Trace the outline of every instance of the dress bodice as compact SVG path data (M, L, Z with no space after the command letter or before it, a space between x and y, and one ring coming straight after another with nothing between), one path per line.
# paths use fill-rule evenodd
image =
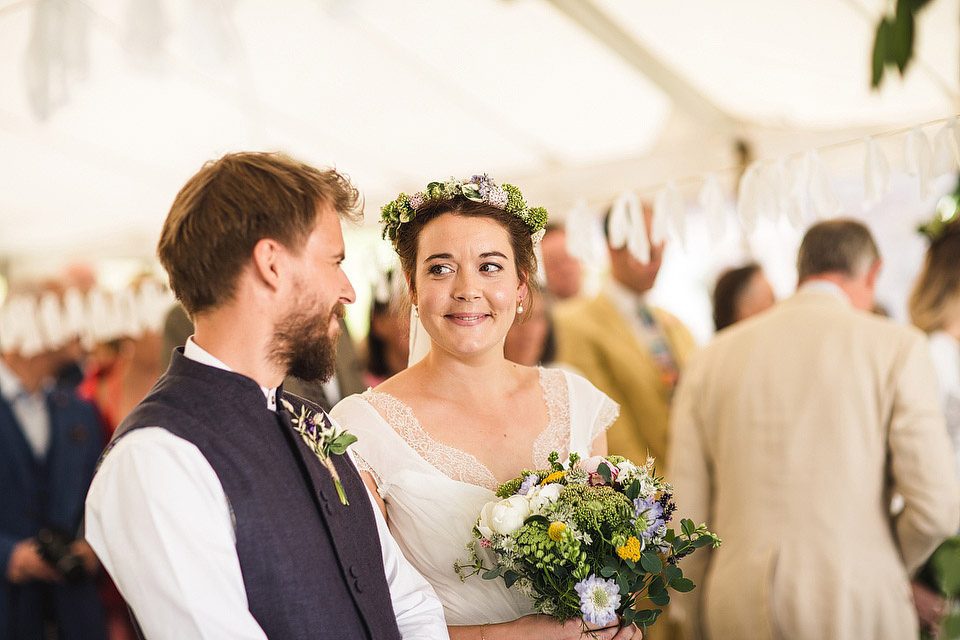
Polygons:
M389 527L407 557L434 587L443 604L449 625L492 623L513 620L532 611L528 598L506 588L501 580L484 580L477 575L462 582L454 570L454 562L468 559L467 545L472 539L472 531L483 504L495 498L497 479L476 457L449 444L438 442L422 427L409 406L389 394L371 390L344 399L330 413L337 422L360 438L352 447L358 466L372 474L386 506ZM546 466L549 453L555 450L563 456L574 450L583 456L589 455L592 442L617 418L618 406L580 376L560 370L541 368L540 383L549 418L536 440L530 455L530 468Z

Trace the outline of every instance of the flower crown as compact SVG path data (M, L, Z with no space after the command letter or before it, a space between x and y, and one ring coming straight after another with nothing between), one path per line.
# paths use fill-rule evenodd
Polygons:
M529 207L518 188L509 184L498 185L485 174L472 176L469 181L462 181L452 177L444 182L430 182L425 190L409 196L401 192L395 200L381 207L381 222L383 226L383 237L395 242L399 226L411 221L426 201L450 199L460 196L475 202L482 202L498 208L519 218L527 225L536 243L542 235L548 216L546 209L542 207Z

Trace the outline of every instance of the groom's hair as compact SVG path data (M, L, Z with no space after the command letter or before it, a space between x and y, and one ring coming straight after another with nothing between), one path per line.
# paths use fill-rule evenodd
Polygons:
M264 238L274 239L292 251L299 252L317 223L318 207L328 206L341 217L356 220L362 219L362 201L357 190L346 177L333 169L319 170L280 153L245 152L228 154L203 166L180 190L164 223L158 247L158 256L170 279L170 286L189 315L214 309L233 298L239 274L250 259L256 243Z

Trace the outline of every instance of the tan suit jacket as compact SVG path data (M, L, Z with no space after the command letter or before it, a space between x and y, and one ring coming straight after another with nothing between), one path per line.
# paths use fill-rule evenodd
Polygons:
M665 389L658 366L648 348L640 342L632 329L606 294L601 294L594 299L576 301L557 307L554 317L557 340L557 361L569 364L620 405L620 416L607 433L609 452L643 463L649 455L657 458L657 470L662 473L666 465L668 413L672 389ZM675 360L681 371L695 345L693 338L679 320L663 310L651 308L654 319L661 328Z
M852 308L843 298L829 291L803 290L768 311L718 334L717 339L693 359L679 385L672 416L670 466L679 514L709 525L724 541L719 550L701 551L684 561L685 572L700 586L675 604L673 612L686 621L688 636L719 639L768 638L851 640L916 638L918 628L907 577L960 522L960 504L947 435L938 404L936 380L922 333ZM895 519L889 515L891 492L900 493L906 505Z

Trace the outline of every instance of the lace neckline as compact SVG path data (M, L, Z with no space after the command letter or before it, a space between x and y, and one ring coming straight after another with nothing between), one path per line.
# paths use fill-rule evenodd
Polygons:
M410 407L392 395L368 389L360 396L377 409L385 420L422 459L452 479L495 491L500 483L486 465L481 462L472 454L435 440L420 424ZM539 367L539 381L548 415L547 424L534 441L530 462L533 468L546 467L548 454L556 449L562 456L567 454L570 441L570 411L566 380L562 371Z

